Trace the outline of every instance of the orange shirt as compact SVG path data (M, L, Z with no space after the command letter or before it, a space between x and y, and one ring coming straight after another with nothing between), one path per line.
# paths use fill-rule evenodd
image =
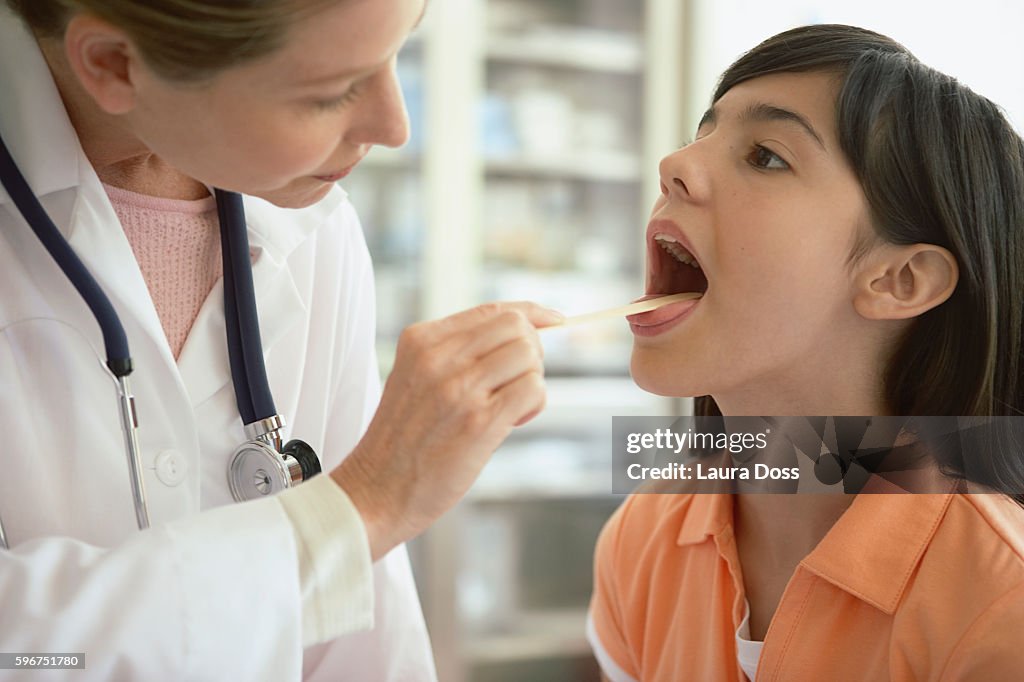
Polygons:
M989 682L1024 680L1024 510L1003 495L963 495L861 494L794 572L766 634L756 681L928 681L973 680ZM595 559L595 585L590 610L590 632L601 655L616 668L608 676L648 682L709 681L741 682L746 679L737 661L735 635L745 613L743 582L732 526L733 496L725 494L644 494L631 496L607 523L598 542Z

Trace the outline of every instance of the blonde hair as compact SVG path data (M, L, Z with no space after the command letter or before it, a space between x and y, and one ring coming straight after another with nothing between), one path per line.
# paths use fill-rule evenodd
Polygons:
M89 13L122 29L131 36L149 67L165 78L180 81L204 81L225 68L270 54L283 45L288 28L299 20L326 6L342 0L147 0L143 3L136 0L6 0L11 9L20 16L38 36L60 39L72 15L80 12Z

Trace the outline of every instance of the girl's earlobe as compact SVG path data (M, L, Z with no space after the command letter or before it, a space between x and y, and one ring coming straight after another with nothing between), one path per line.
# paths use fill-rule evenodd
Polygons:
M955 289L959 273L956 260L946 248L930 244L892 245L883 247L867 258L870 262L855 280L854 309L865 319L896 320L916 317L946 301Z

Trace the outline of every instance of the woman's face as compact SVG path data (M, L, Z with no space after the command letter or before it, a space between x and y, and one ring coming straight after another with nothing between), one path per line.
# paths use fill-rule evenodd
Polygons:
M847 263L857 236L870 234L867 203L857 180L839 148L834 121L834 101L838 86L833 76L824 73L773 74L744 82L730 89L703 118L695 141L660 162L661 191L647 233L648 262L647 295L707 290L699 302L677 304L630 320L635 339L631 373L641 387L659 394L681 396L714 395L724 410L772 405L756 397L817 390L823 384L839 380L854 351L853 333L864 335L852 303L852 274ZM667 247L686 259L694 255L699 269L677 259L660 242L675 240Z
M408 139L408 121L395 70L397 52L420 19L425 8L425 0L343 0L306 18L288 32L286 45L266 57L227 70L200 86L168 82L144 68L136 75L137 107L127 115L133 132L147 148L175 168L206 184L262 197L282 206L299 207L315 203L375 145L400 146Z

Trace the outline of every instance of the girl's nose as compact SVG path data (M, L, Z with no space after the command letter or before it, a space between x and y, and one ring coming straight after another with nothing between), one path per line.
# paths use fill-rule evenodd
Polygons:
M693 202L705 201L708 197L710 188L707 176L706 165L700 161L698 149L692 143L663 158L659 166L659 170L661 185L661 191L665 198Z

